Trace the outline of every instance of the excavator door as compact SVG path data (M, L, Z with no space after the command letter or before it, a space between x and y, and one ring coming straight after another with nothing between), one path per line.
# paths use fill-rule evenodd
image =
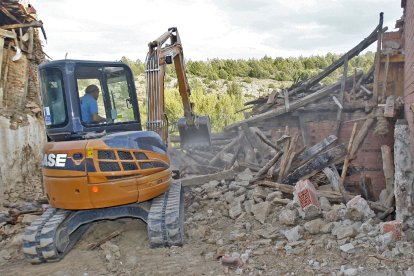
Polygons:
M180 138L181 143L181 148L206 148L211 146L211 131L210 120L208 116L197 116L194 121L193 125L188 124L185 117L180 118L178 121L178 127Z

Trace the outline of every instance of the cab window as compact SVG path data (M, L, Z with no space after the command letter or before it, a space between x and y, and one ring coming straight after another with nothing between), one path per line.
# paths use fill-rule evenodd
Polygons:
M65 96L62 76L62 72L57 68L50 68L41 70L40 74L41 80L41 88L43 108L43 112L45 124L48 128L64 126L67 122L67 117Z
M94 124L113 124L129 122L138 120L135 115L131 101L131 93L137 93L131 90L128 81L126 70L121 66L104 67L102 66L78 66L75 72L77 83L82 123L87 125Z

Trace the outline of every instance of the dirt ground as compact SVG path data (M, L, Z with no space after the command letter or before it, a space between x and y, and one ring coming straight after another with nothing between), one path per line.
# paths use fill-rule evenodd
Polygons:
M183 275L233 275L237 274L248 275L414 275L414 254L412 243L390 244L384 249L379 249L375 242L377 238L359 237L337 240L331 233L312 235L306 232L300 240L288 243L282 232L293 227L279 224L279 214L285 210L285 206L272 204L265 223L259 223L251 213L245 211L235 219L229 218L229 206L224 197L230 186L222 183L214 187L197 188L186 191L186 244L182 247L150 249L147 241L146 226L144 222L132 219L120 219L113 221L101 221L94 224L66 257L59 262L46 264L32 265L24 260L19 237L25 226L21 223L5 228L11 233L10 238L0 241L0 275ZM247 255L247 260L239 269L225 267L217 257L225 254ZM120 235L94 250L87 250L88 245L110 234L117 230L122 231ZM340 251L339 246L348 242L355 244L355 250L349 253ZM299 219L297 224L302 225L306 222Z

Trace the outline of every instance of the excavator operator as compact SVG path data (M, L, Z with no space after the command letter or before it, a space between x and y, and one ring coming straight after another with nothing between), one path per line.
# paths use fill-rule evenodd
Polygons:
M89 85L85 90L85 95L80 99L81 105L81 113L83 122L88 124L106 122L106 119L98 115L98 106L97 101L100 92L98 87L95 85Z

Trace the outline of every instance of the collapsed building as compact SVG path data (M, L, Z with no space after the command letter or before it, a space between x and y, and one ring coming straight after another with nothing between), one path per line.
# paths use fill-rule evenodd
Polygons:
M23 5L14 0L5 0L0 2L0 130L0 205L6 201L13 202L20 200L34 200L43 197L40 161L43 146L46 140L40 102L40 93L38 77L38 65L45 60L45 55L42 50L40 35L45 36L42 22L37 19L36 11L31 5Z
M207 174L207 176L189 176L188 181L189 186L192 181L206 181L234 176L234 171L247 168L254 172L252 183L267 184L259 181L267 180L279 183L294 185L300 180L309 179L321 190L329 191L332 201L345 202L356 195L361 195L369 202L371 207L385 218L394 212L396 203L397 218L403 219L412 213L406 209L411 203L412 178L407 172L412 166L406 138L409 133L404 114L404 103L407 111L407 102L404 96L404 62L405 58L404 27L404 15L396 24L397 31L388 31L383 25L383 16L381 13L379 22L371 34L316 76L295 84L283 91L274 91L268 96L245 103L252 107L252 111L246 115L246 119L226 127L223 133L213 134L213 152L190 149L179 151L172 151L173 159L179 160L182 172L189 174ZM374 63L369 72L348 72L348 61L376 42L377 48ZM335 70L342 70L342 77L338 82L325 86L320 82ZM229 169L225 173L221 172L223 167ZM174 136L172 141L179 141Z

